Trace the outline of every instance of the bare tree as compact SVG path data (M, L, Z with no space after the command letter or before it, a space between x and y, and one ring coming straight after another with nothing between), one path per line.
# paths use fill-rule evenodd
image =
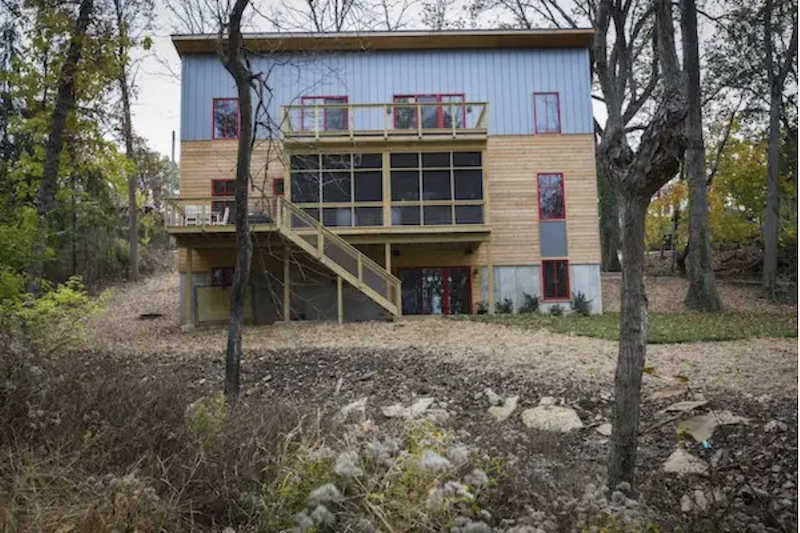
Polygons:
M686 125L687 131L687 145L684 168L691 190L689 253L689 286L686 298L686 305L692 310L713 312L722 309L715 282L708 221L707 180L705 161L705 147L703 139L703 126L697 15L695 0L681 0L681 23L683 39L683 48L684 68L687 74L689 109Z
M75 106L75 83L79 64L82 59L84 43L91 20L94 8L94 0L81 0L74 30L71 36L65 58L60 71L54 108L51 117L48 138L45 148L45 156L42 177L37 196L37 213L42 227L34 245L34 258L29 270L31 281L31 290L35 295L39 292L41 280L44 272L44 253L47 244L48 218L55 207L55 197L59 168L59 161L64 142L64 133L68 116Z

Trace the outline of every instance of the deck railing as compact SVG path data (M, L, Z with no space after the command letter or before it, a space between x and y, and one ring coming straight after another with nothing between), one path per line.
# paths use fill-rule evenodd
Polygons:
M283 106L283 130L286 138L358 138L371 137L378 138L403 137L434 138L485 137L488 133L488 102L452 102L406 103L397 102L386 104L311 104Z
M234 196L186 197L167 198L167 207L166 220L167 226L222 226L235 224L234 209ZM274 200L260 196L248 197L248 219L251 225L256 224L273 224Z

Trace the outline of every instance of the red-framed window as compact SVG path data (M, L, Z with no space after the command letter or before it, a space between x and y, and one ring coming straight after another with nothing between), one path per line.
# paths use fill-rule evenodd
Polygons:
M561 133L560 95L556 92L541 92L533 94L535 133L539 134L550 133Z
M453 107L449 105L435 106L400 106L394 105L393 124L395 129L417 129L421 121L422 128L428 129L443 128L452 128L454 124L456 128L466 127L466 109L464 105ZM402 103L415 104L419 103L428 104L440 103L444 104L465 103L465 93L454 93L452 94L424 94L394 95L393 100L395 104Z
M402 297L403 313L413 315L445 315L468 314L474 313L474 305L472 289L472 269L468 266L451 266L447 267L401 267L397 269L397 274L403 283L402 290Z
M568 260L542 260L542 293L544 301L561 300L568 300L570 297L570 290L569 267Z
M230 287L232 284L234 269L233 267L216 267L211 269L211 285L215 287Z
M238 139L239 135L239 105L238 98L214 98L212 101L212 139Z
M559 173L537 173L538 203L539 220L564 220L566 215L563 174Z
M225 207L229 208L229 220L231 220L234 203L233 195L234 195L235 180L231 179L212 179L212 188L211 192L214 199L212 201L212 210L222 216L224 215ZM230 197L230 199L226 198L221 199L218 197Z
M318 129L322 131L332 131L347 130L349 126L348 108L346 106L348 100L348 96L303 96L301 100L301 129L304 131L315 131ZM313 106L330 106L333 105L342 105L346 107L330 107L316 108Z

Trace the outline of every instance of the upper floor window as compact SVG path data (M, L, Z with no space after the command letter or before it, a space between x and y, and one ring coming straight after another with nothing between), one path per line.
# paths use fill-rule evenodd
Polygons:
M448 128L462 128L466 126L466 108L462 105L453 106L453 103L465 103L465 94L429 94L427 95L394 95L394 103L421 104L425 105L394 106L394 128L399 129L416 129L420 126L425 129ZM449 104L447 105L433 105L435 104Z
M233 196L234 194L235 180L231 179L212 179L212 196L214 197L212 201L212 211L217 214L219 221L224 219L226 207L228 211L228 221L233 219L233 211L235 204Z
M239 119L238 98L215 98L212 105L213 109L213 139L238 139L239 133Z
M569 269L567 260L548 260L542 262L543 296L543 300L568 299L570 294L569 283Z
M565 203L564 194L563 175L559 173L554 173L550 174L538 174L538 196L539 216L540 220L557 220L565 218Z
M301 120L302 130L307 131L327 131L348 130L348 96L309 96L301 98Z
M551 93L534 93L534 111L535 133L561 133L560 102L558 93L553 92Z

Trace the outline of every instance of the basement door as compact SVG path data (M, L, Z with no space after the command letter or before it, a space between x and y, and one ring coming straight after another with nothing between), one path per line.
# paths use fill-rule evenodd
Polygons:
M442 315L469 314L471 310L471 272L469 267L436 267L432 268L399 268L399 276L402 283L402 311L404 315Z

